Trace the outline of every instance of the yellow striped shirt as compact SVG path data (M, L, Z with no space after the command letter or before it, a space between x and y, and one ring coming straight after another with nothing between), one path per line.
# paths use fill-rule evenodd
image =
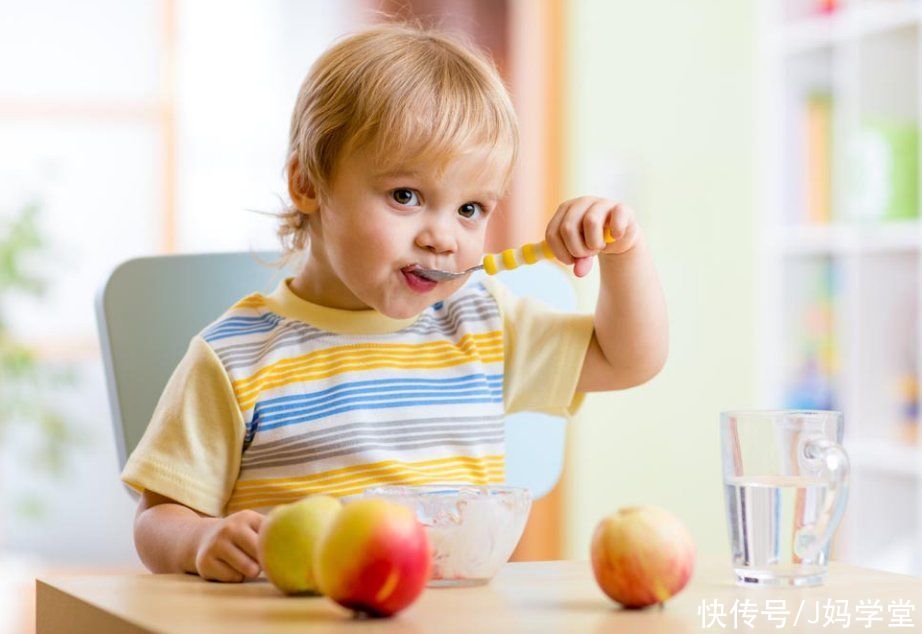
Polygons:
M514 297L492 278L470 284L412 319L394 320L374 311L342 311L309 303L292 293L287 279L270 295L254 294L240 300L194 338L165 389L147 431L122 472L123 481L140 491L147 488L209 515L222 515L245 509L263 511L313 493L350 496L381 484L496 483L504 481L504 415L526 409L564 416L574 413L583 398L574 391L592 332L592 316L554 312L538 302Z

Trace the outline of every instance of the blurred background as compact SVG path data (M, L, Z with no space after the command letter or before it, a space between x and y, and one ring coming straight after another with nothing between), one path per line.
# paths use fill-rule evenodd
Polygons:
M0 335L0 614L21 614L9 628L29 628L32 577L48 570L122 570L139 568L132 541L134 502L120 483L93 309L95 294L111 269L127 258L157 254L276 248L273 220L255 211L278 211L287 190L282 177L289 119L300 83L313 60L339 36L394 14L466 33L493 55L511 91L522 123L523 148L512 191L488 246L494 250L541 238L546 221L562 199L585 194L621 199L637 210L653 251L669 307L672 352L664 371L649 384L622 393L593 394L569 430L566 473L556 491L538 505L517 558L587 558L590 534L599 518L625 504L658 504L671 510L689 525L702 556L728 556L717 422L720 410L759 407L843 409L853 470L850 504L833 550L834 559L922 576L922 453L918 447L920 337L919 106L922 6L914 0L649 0L262 0L85 0L1 0L0 10ZM595 274L577 283L583 309L591 312L599 285Z

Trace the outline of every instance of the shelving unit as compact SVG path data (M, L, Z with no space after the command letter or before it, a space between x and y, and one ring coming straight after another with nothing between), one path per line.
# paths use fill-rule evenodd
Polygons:
M849 506L835 546L835 557L851 563L922 576L922 438L918 400L922 362L922 229L919 187L922 165L919 138L922 116L922 5L918 0L842 0L831 10L822 11L817 0L761 0L759 13L758 128L759 176L757 189L759 264L759 371L762 406L832 408L845 412L845 444L853 463Z

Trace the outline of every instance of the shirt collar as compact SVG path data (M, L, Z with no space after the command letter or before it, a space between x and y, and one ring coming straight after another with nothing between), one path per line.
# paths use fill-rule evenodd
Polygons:
M410 326L418 320L419 315L405 319L395 319L382 314L375 309L359 310L347 310L328 307L310 302L296 295L290 288L290 283L293 278L289 277L281 281L273 292L266 297L268 307L274 313L307 323L319 329L340 334L380 334L397 332Z

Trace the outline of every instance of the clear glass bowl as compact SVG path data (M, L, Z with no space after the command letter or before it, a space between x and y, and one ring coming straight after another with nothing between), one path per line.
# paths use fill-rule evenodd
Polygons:
M428 585L432 587L449 586L472 586L486 584L508 560L522 535L531 506L531 494L527 488L493 485L470 485L447 484L418 486L385 486L366 490L364 495L383 498L410 508L427 530L432 550L433 571Z

